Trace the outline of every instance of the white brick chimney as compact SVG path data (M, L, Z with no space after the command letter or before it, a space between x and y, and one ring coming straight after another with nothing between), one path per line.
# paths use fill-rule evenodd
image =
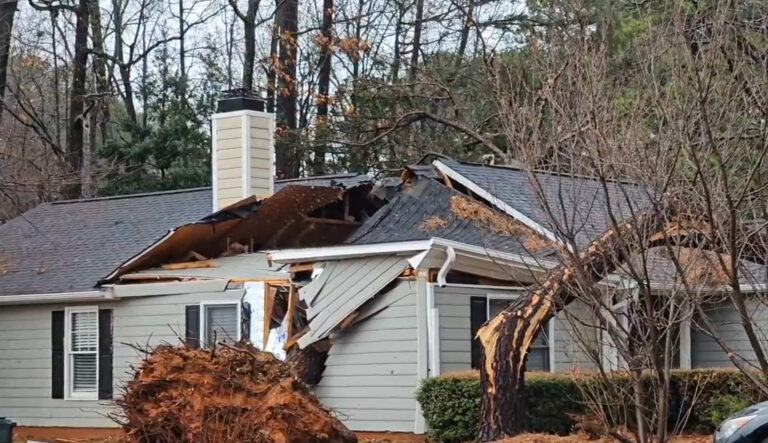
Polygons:
M274 193L275 162L274 141L275 115L264 111L264 100L239 91L234 91L218 101L217 113L212 116L212 173L213 211L217 211L242 199L254 195L261 198L268 197Z

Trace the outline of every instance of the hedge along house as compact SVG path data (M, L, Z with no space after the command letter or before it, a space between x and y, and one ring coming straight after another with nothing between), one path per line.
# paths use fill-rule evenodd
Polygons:
M257 249L330 245L344 240L379 204L368 196L372 181L362 173L275 181L271 165L273 116L260 110L262 103L248 98L222 100L219 113L214 116L213 187L208 188L45 203L0 226L0 415L26 426L104 427L117 425L105 415L113 412L109 400L120 393L121 383L141 356L132 346L144 347L189 338L192 345L208 345L213 340L232 340L249 336L257 342L263 335L262 317L264 292L283 293L290 276L278 267L269 265Z

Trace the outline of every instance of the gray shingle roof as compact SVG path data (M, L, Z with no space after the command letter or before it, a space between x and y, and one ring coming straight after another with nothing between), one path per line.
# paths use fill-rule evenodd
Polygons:
M194 189L103 198L45 203L0 226L0 295L70 292L91 290L97 282L121 263L164 235L174 226L197 220L211 212L212 195L209 188Z
M604 190L601 182L595 179L569 175L538 172L533 174L540 185L547 205L543 205L537 194L536 188L525 171L519 168L499 166L487 166L440 159L441 162L490 193L498 200L505 203L555 234L567 238L573 236L578 247L586 246L590 241L603 232L611 225L610 212L619 220L630 218L633 212L646 206L649 200L644 190L637 185L615 181L607 184L607 194ZM612 211L608 211L609 205Z
M519 253L537 256L547 255L551 250L547 249L529 250L523 244L524 239L495 233L488 227L457 217L451 210L451 197L461 194L440 184L433 180L425 178L418 181L413 187L402 192L365 222L346 242L352 244L370 244L422 240L427 240L437 237L506 252ZM434 229L424 229L422 222L437 216L448 224Z
M0 226L0 295L36 294L92 290L98 282L121 264L164 236L169 230L186 223L195 222L211 213L212 196L210 187L184 190L44 203ZM277 180L274 187L278 190L287 184L327 187L339 186L349 188L372 181L368 175L351 173L299 179Z

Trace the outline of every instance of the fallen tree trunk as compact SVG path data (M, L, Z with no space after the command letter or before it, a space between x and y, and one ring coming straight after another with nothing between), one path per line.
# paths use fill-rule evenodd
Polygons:
M525 430L527 423L524 376L526 358L531 345L544 324L554 315L576 297L572 288L596 283L615 270L617 265L627 261L630 254L653 243L653 234L663 232L667 221L673 213L668 207L658 209L637 215L634 219L619 223L591 243L587 248L553 271L547 280L484 324L478 331L477 336L482 345L481 378L483 392L479 441L490 441L513 436ZM666 241L668 236L656 236L658 242Z

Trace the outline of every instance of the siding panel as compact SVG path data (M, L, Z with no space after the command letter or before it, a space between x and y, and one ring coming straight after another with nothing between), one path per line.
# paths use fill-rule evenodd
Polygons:
M104 415L113 411L108 401L70 401L51 398L51 311L64 309L65 305L30 305L3 307L0 311L0 416L5 416L23 426L111 427L117 426ZM114 316L113 393L120 393L120 382L131 377L130 367L138 362L140 355L123 342L154 346L165 342L178 343L178 334L183 334L185 306L203 301L230 300L239 301L244 291L234 290L215 293L201 293L135 298L99 304L99 308L112 308Z
M316 389L317 396L323 404L336 412L338 416L350 429L358 431L390 431L413 432L417 405L414 396L417 385L416 368L417 355L416 350L417 335L416 331L415 286L403 279L391 290L376 297L402 298L397 302L381 311L374 316L359 322L332 337L333 344L330 350L323 377ZM327 283L341 285L342 280ZM403 290L408 293L403 297Z

